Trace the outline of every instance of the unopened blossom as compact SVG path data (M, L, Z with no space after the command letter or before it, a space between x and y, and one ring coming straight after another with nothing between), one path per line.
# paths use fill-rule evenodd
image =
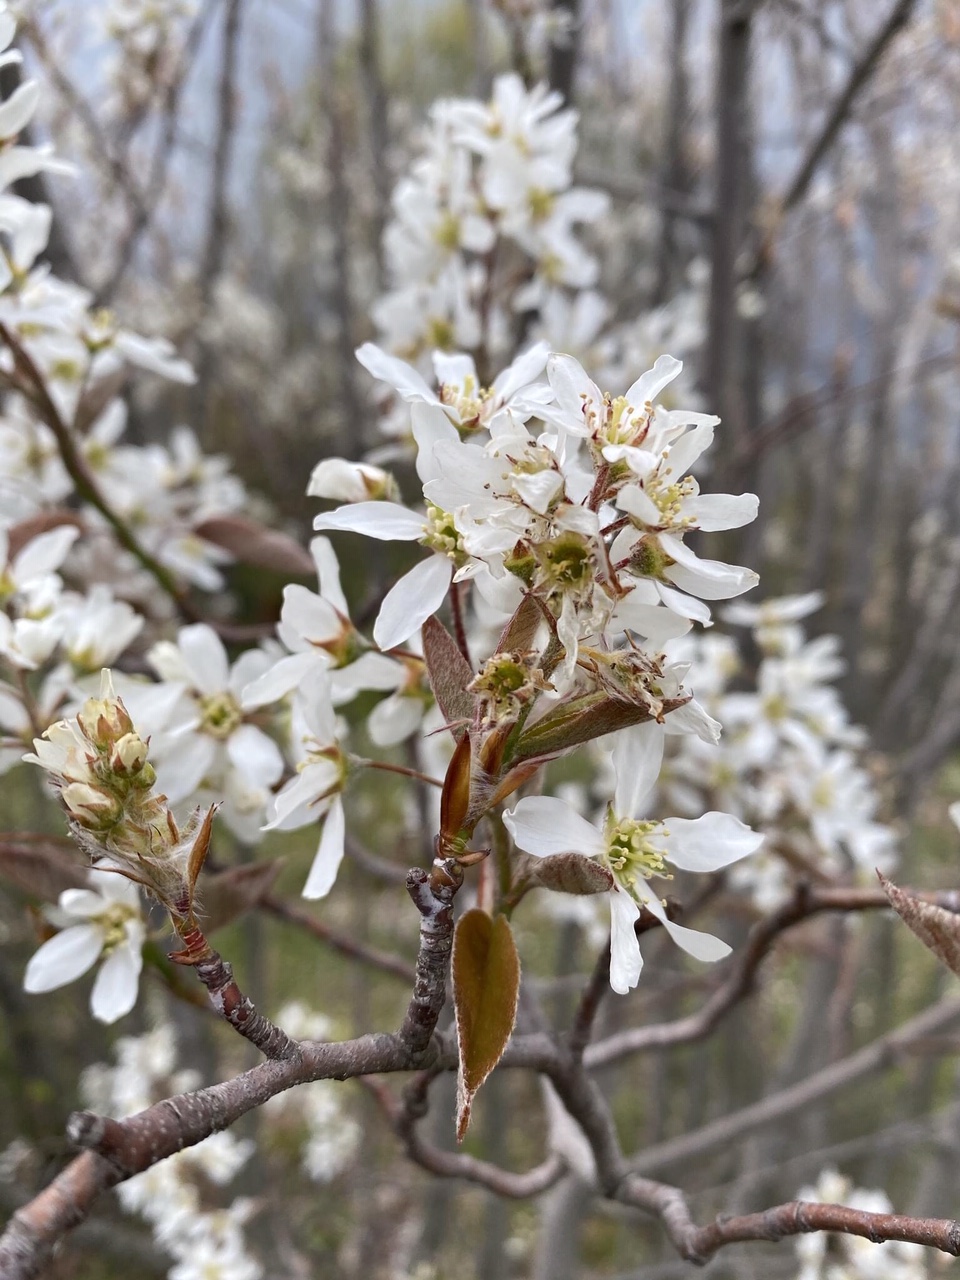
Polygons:
M518 848L539 857L573 851L595 858L613 874L615 884L608 896L611 915L611 987L621 995L637 985L643 962L634 928L642 907L658 918L677 945L699 960L716 961L731 953L728 944L714 937L671 922L651 880L670 877L666 864L691 872L709 872L721 869L756 851L764 838L727 813L708 813L694 820L674 818L649 820L638 817L659 772L663 746L663 731L655 724L622 733L614 750L616 793L602 826L590 823L565 801L553 796L524 797L503 818Z
M386 499L391 500L398 496L396 482L389 472L367 463L358 463L339 458L333 457L322 460L313 470L307 488L307 495L343 502L351 502Z
M93 869L88 874L89 889L67 889L60 895L57 908L49 911L50 920L61 929L42 945L28 963L24 981L25 990L32 993L47 992L68 984L99 963L100 967L91 994L91 1013L101 1022L112 1023L130 1011L136 1002L145 933L138 888L114 870Z

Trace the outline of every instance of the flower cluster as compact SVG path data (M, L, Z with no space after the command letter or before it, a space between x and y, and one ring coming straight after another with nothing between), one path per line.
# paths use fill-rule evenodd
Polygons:
M662 793L681 813L700 813L706 804L716 804L768 834L762 855L736 869L731 878L764 908L775 906L789 889L792 868L812 875L859 873L871 878L876 868L889 872L896 863L894 831L875 817L880 803L876 784L865 764L865 734L852 723L833 681L844 671L837 636L825 635L808 641L800 623L821 605L822 597L815 594L771 599L759 605L737 604L726 607L725 621L738 627L751 627L759 664L751 674L732 637L719 635L689 636L670 643L671 656L690 664L690 679L709 710L725 727L719 744L679 738L662 775ZM742 688L747 674L752 688Z
M96 860L106 857L111 870L142 886L176 917L188 917L192 909L195 883L209 843L212 809L203 821L195 813L182 832L165 796L155 791L156 772L147 758L148 745L135 728L123 701L116 696L109 671L103 672L99 697L87 699L75 719L55 721L34 744L35 751L24 758L45 770L59 795L76 841Z
M343 1092L334 1081L321 1080L272 1098L265 1106L271 1117L271 1132L281 1136L292 1129L302 1135L301 1166L313 1182L323 1184L331 1182L349 1167L358 1150L361 1128L343 1106ZM332 1028L330 1020L297 1001L292 1001L279 1010L275 1022L296 1039L322 1041L330 1039Z
M195 536L217 513L236 512L244 495L219 461L204 458L184 430L166 447L123 447L124 410L111 380L130 359L177 379L191 376L169 347L139 338L89 308L89 297L32 266L43 237L10 280L5 312L11 417L2 424L6 481L21 502L4 576L5 657L24 677L2 688L0 712L16 741L44 727L31 758L51 775L81 846L159 898L176 922L189 917L216 803L235 838L251 846L267 831L323 824L304 895L323 898L332 888L344 853L349 791L372 762L356 751L359 728L381 750L421 733L445 780L438 816L440 848L460 857L483 819L504 820L522 853L570 852L596 860L614 912L616 989L635 985L641 965L632 925L642 908L662 917L679 944L700 958L718 959L726 945L671 922L653 882L667 878L667 863L684 870L717 870L753 851L761 841L739 818L719 813L662 820L647 809L668 733L715 743L720 726L690 694L687 662L668 656L665 646L711 620L711 602L739 596L757 582L752 570L700 556L689 536L740 527L757 515L754 495L703 494L694 472L719 420L667 400L682 363L663 355L622 394L600 388L576 359L540 339L509 360L510 309L547 311L552 296L591 289L598 267L574 231L604 211L603 197L571 188L576 119L553 94L508 75L496 81L491 102L447 101L433 109L425 153L397 189L385 253L395 288L377 315L414 317L417 332L387 339L418 358L432 350L433 378L369 342L357 354L396 404L390 429L414 441L419 491L405 500L396 479L375 462L326 459L314 469L308 492L342 505L317 517L312 550L318 589L294 583L285 588L277 638L231 659L212 624L194 621L175 629L149 599L132 609L146 573L179 605L184 584L215 588L220 550ZM596 828L582 819L550 837L559 800L523 796L503 815L503 804L549 761L598 738L614 746L614 804ZM352 619L329 531L417 545L420 557L381 599L370 637ZM119 674L91 701L85 677L98 660L112 663L134 651L137 675ZM75 501L77 518L42 524L50 507ZM211 805L202 826L180 826L188 806ZM72 593L58 575L65 568L90 590ZM520 263L523 288L503 287ZM435 618L449 609L454 639ZM83 957L96 959L91 924ZM103 572L106 546L117 567Z
M124 1208L143 1217L151 1226L156 1244L175 1259L167 1280L260 1280L264 1270L251 1254L243 1230L257 1207L251 1200L240 1197L224 1208L211 1203L212 1193L232 1182L254 1152L254 1142L220 1131L121 1184L117 1191ZM115 1043L116 1067L98 1064L85 1071L81 1086L87 1103L101 1113L120 1119L148 1108L161 1097L199 1087L197 1073L176 1070L177 1044L173 1026L162 1024L138 1038L123 1037Z
M881 1280L926 1280L930 1273L927 1266L927 1251L920 1245L894 1240L877 1243L855 1235L814 1233L796 1237L795 1249L801 1264L796 1280ZM841 1205L864 1212L886 1214L893 1213L893 1206L884 1191L861 1189L835 1169L827 1168L820 1173L815 1185L801 1188L797 1196L798 1200Z
M420 155L394 191L391 220L383 240L391 287L372 309L384 346L411 358L438 348L484 349L501 358L510 345L511 312L541 308L566 289L586 290L598 280L598 262L578 238L577 227L594 222L606 212L609 199L601 192L571 186L576 140L576 112L562 108L562 96L541 85L528 90L518 74L497 77L490 100L443 99L432 106ZM520 273L524 284L510 289L503 279Z

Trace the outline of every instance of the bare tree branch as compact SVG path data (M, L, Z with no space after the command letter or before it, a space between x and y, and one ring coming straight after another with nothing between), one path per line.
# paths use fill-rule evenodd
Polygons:
M828 111L820 130L805 154L779 202L779 214L784 214L798 204L805 194L818 167L848 117L857 97L868 82L894 37L909 20L916 5L916 0L897 0L890 14L858 61L851 69L843 88Z

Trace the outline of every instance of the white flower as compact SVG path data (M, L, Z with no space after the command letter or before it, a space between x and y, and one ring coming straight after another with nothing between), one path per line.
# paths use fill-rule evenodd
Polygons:
M637 984L643 963L634 927L643 906L661 921L679 947L700 960L716 961L730 953L730 946L715 937L673 923L649 883L652 877L667 876L666 861L687 872L716 871L757 850L764 838L730 815L710 812L695 820L671 818L656 822L637 818L659 772L663 746L663 730L653 722L620 734L613 754L617 781L615 800L602 827L590 823L563 800L547 796L523 798L503 818L518 848L540 857L574 850L596 858L612 872L616 883L609 896L611 915L611 987L621 995Z
M141 631L145 620L125 601L117 601L108 587L96 584L85 597L64 598L59 613L62 629L60 640L61 650L78 671L94 672L111 665Z
M60 895L57 911L50 913L62 930L41 946L28 963L24 981L25 990L32 993L48 992L71 982L103 960L91 993L91 1012L101 1022L112 1023L130 1011L136 1002L145 932L137 887L117 872L93 869L88 876L90 889L68 889Z
M368 646L350 621L348 605L341 586L338 561L329 540L320 536L311 541L310 547L317 569L319 594L296 583L286 587L277 633L289 652L247 685L242 692L243 707L248 710L276 702L298 687L315 672L329 673L331 695L336 705L350 700L361 690L393 691L406 679L403 665L382 655L367 651ZM381 506L404 511L391 503L363 503L357 507Z
M157 770L158 782L173 805L185 801L203 787L212 788L225 795L224 818L241 839L254 840L270 790L283 775L284 763L279 747L259 726L251 722L241 705L241 692L271 664L270 656L262 650L246 650L231 667L221 640L206 623L181 628L176 644L161 642L151 648L147 658L164 681L181 688L183 708L179 724L169 722L151 754Z

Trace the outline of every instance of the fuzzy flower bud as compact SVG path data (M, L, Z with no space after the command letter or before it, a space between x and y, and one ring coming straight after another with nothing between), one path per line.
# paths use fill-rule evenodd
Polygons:
M123 806L119 799L104 788L80 782L72 782L61 789L61 797L68 814L72 819L88 830L93 831L106 831L116 826L123 814Z
M88 699L78 715L78 721L83 732L92 745L102 750L107 749L124 736L132 732L134 726L122 702L115 694L109 671L103 671L100 697Z
M110 771L119 776L133 776L141 773L146 765L148 746L136 732L129 732L116 741L110 755Z

